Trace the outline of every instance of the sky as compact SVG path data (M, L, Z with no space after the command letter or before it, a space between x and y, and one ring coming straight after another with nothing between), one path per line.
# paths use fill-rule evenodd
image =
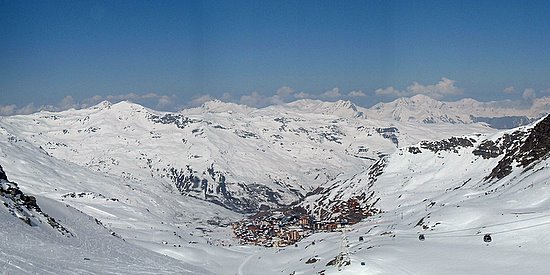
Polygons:
M263 1L48 1L0 1L0 114L23 113L43 108L60 109L85 107L103 101L131 100L159 109L171 110L193 106L214 98L255 106L262 106L306 98L329 100L345 99L366 106L416 94L426 94L436 99L451 101L467 97L483 101L511 99L518 100L550 95L550 4L546 1Z

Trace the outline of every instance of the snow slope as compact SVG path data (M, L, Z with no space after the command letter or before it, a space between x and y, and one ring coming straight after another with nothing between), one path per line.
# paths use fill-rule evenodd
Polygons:
M550 252L547 247L550 243L550 169L549 153L550 149L550 116L533 126L526 127L488 136L473 135L464 138L472 144L464 143L425 142L415 146L401 148L382 162L382 169L373 174L369 171L328 184L323 193L306 198L305 204L312 208L329 207L336 202L365 193L373 192L381 214L353 226L349 235L356 241L351 243L351 257L356 263L365 260L367 267L352 265L348 272L401 273L421 274L450 273L486 273L513 274L529 272L545 273L549 265L545 259ZM497 154L484 149L488 141L493 141L503 149ZM500 174L494 171L507 171L501 163L512 155L511 171ZM488 243L482 242L484 234L491 234L493 242ZM425 241L419 241L418 234L424 234ZM357 241L359 236L364 236L365 242ZM508 143L506 137L514 136ZM372 167L379 170L380 165Z
M428 133L434 138L442 138L462 133L478 132L485 133L495 131L490 128L474 124L459 128L443 125L426 125L420 128L417 124L379 121L355 116L340 116L357 107L348 102L323 103L315 102L315 110L323 109L323 113L311 112L311 108L297 102L288 105L257 109L215 101L195 109L187 110L182 113L161 113L127 102L112 104L105 102L89 109L64 111L59 113L42 112L26 116L15 116L2 118L0 125L15 136L22 138L43 149L53 156L101 172L124 178L137 180L152 179L172 188L176 188L183 194L207 200L242 213L253 213L261 207L279 207L301 199L309 192L340 174L356 173L367 167L380 156L392 153L397 147L418 142Z
M155 181L139 181L110 176L52 157L43 150L0 129L0 163L10 180L16 182L23 192L35 196L40 207L69 230L75 237L67 238L57 232L46 231L38 227L31 227L2 208L2 237L5 241L2 250L7 255L2 270L27 273L42 272L58 273L60 268L47 262L57 262L68 273L78 272L109 273L187 273L212 274L217 272L204 270L203 260L191 255L181 254L179 262L169 257L163 257L173 251L184 251L194 246L209 243L216 245L231 243L231 231L226 227L219 227L243 216L201 200L182 196L172 188Z
M104 273L265 274L443 274L456 273L487 274L546 273L549 267L550 221L549 118L521 128L500 132L475 124L468 125L430 124L376 120L336 111L351 108L342 102L330 108L311 109L301 106L275 106L262 109L253 109L217 102L215 107L191 109L179 114L159 113L134 104L102 104L89 109L0 118L0 164L8 176L26 194L34 196L40 208L76 236L68 237L46 227L30 226L1 205L0 270L10 273ZM278 185L286 198L278 203L289 203L314 190L299 203L314 214L352 197L362 197L381 212L339 232L318 233L300 241L296 247L274 248L242 246L233 238L229 224L244 217L214 190L204 199L200 188L184 188L186 173L181 181L170 179L169 168L185 169L190 166L199 180L217 178L218 187L223 175L231 195L245 201L259 192L247 186L252 182L276 191ZM350 265L340 267L328 264L343 252ZM268 195L255 197L252 202L269 204ZM492 242L482 241L485 234L491 234ZM285 183L273 183L269 176ZM425 241L418 240L419 234L424 234Z

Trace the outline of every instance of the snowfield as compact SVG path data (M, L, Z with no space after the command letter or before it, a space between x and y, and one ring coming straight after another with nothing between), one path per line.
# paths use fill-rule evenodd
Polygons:
M89 109L39 113L21 116L0 117L0 165L8 178L0 180L4 189L17 187L24 195L16 196L7 191L0 194L0 254L0 270L7 274L88 274L454 274L459 273L488 274L548 273L550 253L550 117L540 119L527 126L501 131L470 121L435 120L434 124L415 120L397 120L389 115L388 105L378 106L379 114L344 101L332 103L308 100L259 109L215 101L177 113L158 112L127 102L113 104L105 102ZM293 245L277 248L241 245L232 232L231 224L261 209L283 207L292 204L304 207L313 216L351 198L361 198L361 202L375 207L380 213L332 232L315 233ZM418 106L443 106L420 97L399 104L399 116L409 115L413 102L416 116L421 116ZM35 197L38 207L72 234L64 234L48 224L47 219L20 198ZM439 117L456 118L456 108L441 107Z

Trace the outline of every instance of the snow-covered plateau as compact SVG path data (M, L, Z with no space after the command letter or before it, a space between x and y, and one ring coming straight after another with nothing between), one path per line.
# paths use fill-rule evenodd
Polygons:
M535 109L520 113L467 99L452 103L442 103L423 95L366 108L359 107L348 101L328 102L305 100L258 109L215 100L177 113L160 112L129 102L103 103L87 109L0 117L0 270L5 274L409 274L545 274L550 268L550 117L545 115L549 103L538 102ZM527 124L504 130L495 128L511 124Z

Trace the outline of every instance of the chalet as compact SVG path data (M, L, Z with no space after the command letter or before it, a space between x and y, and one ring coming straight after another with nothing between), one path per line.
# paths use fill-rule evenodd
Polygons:
M287 237L288 241L293 242L295 242L299 240L300 239L300 235L299 231L295 230L290 230L292 231L287 232Z
M311 219L308 215L305 215L301 217L298 220L298 224L303 227L308 226L310 226L312 224L312 220Z

